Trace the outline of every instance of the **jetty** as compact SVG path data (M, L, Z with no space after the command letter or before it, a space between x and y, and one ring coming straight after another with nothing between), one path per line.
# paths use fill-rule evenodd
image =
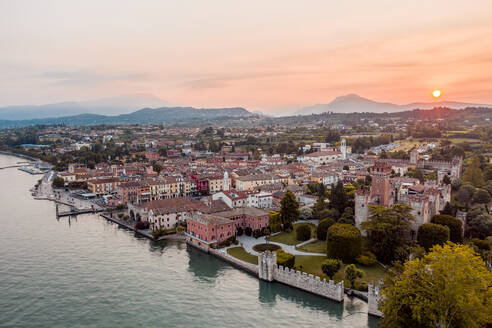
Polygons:
M57 218L62 217L71 216L75 216L83 214L96 213L102 212L104 210L93 208L79 209L72 207L67 211L59 211L59 207L57 203L56 208L56 214Z

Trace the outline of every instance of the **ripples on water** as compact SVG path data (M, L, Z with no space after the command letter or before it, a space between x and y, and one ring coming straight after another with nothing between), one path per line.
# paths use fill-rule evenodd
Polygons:
M29 190L40 176L32 176L15 169L0 170L0 203L2 211L0 219L0 327L363 327L376 327L376 321L366 315L366 304L356 299L348 299L340 304L276 283L266 283L219 260L181 243L155 243L106 221L96 215L84 215L74 219L65 218L55 219L54 203L32 200ZM0 167L14 164L20 159L0 155Z

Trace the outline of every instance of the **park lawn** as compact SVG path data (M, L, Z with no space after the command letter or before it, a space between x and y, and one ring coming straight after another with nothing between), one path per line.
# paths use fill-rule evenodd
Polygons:
M269 237L268 240L271 241L285 244L290 245L295 245L301 243L302 241L296 239L296 235L295 231L298 225L303 223L301 221L300 223L293 224L294 228L290 233L285 232L272 236ZM316 226L311 223L307 223L310 225L311 229L311 237L313 237L315 233Z
M227 249L227 253L232 256L242 261L257 265L258 263L258 256L250 254L245 251L243 247L233 247Z
M295 262L296 269L307 273L319 276L328 280L329 278L322 272L321 267L321 263L327 258L322 256L300 255L296 255ZM364 277L358 280L358 281L367 283L372 282L376 282L385 275L385 269L378 264L376 264L370 267L366 267L359 264L355 264L358 268L364 271ZM346 265L343 263L341 269L335 274L334 278L335 282L340 282L338 281L344 280L344 270ZM345 281L345 287L350 287L348 281Z
M315 253L325 253L326 255L326 242L324 241L317 240L312 242L296 248L300 251Z

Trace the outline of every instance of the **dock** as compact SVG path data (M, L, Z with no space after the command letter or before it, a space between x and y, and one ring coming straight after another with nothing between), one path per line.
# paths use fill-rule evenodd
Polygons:
M64 211L60 212L59 210L58 203L56 206L56 214L57 218L62 217L71 216L75 216L83 214L98 213L104 211L101 209L92 208L84 209L78 209L73 207L68 211Z

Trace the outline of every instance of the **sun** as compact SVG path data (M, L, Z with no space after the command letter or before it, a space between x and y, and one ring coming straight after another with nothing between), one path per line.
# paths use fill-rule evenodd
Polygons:
M439 98L441 95L441 91L437 89L432 92L432 96L435 98Z

